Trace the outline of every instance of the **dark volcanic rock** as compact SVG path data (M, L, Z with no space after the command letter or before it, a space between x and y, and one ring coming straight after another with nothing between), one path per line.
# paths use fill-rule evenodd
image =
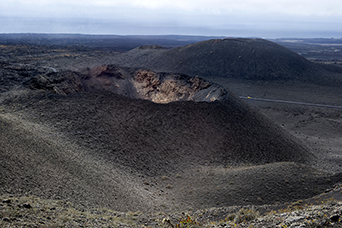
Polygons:
M7 63L4 63L0 64L0 93L6 92L9 91L14 88L22 85L22 83L28 80L33 77L40 75L45 74L49 72L49 69L46 69L28 65L22 64L15 64L17 65Z
M167 103L175 101L184 101L188 100L199 101L206 101L211 102L217 100L223 100L228 92L222 87L198 77L190 77L184 74L168 73L159 73L144 69L120 68L114 65L102 65L85 71L81 74L76 72L66 71L35 76L23 84L32 89L37 89L51 91L58 94L64 95L89 91L105 90L109 91L132 98L145 99L158 103Z
M28 203L24 203L23 206L24 208L31 209L33 207Z
M83 92L84 90L83 85L80 80L79 75L74 72L68 71L64 71L66 72L60 72L52 73L45 75L39 75L32 78L23 84L32 89L36 89L47 90L58 94L65 95L75 93Z

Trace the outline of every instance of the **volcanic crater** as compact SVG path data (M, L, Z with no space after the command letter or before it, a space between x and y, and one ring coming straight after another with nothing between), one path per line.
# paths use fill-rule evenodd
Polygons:
M266 41L256 40L225 39L202 42L181 48L167 49L152 47L137 48L125 53L96 56L92 51L86 55L73 58L59 54L47 59L38 54L35 59L22 56L16 59L16 64L9 62L2 63L1 73L2 77L0 104L0 144L1 174L0 194L35 195L45 198L67 199L80 207L106 207L121 211L165 212L251 204L258 205L279 204L300 199L306 199L319 194L341 179L341 174L316 168L320 161L303 142L299 140L223 87L201 77L239 77L242 73L247 80L268 80L287 80L292 73L299 72L305 82L309 74L319 67L286 50L282 56L274 56L266 50L283 49ZM247 56L262 55L269 59L262 63L254 62L255 67L248 71L249 62L244 60ZM268 67L270 57L287 59L288 66ZM309 83L319 83L314 76ZM329 79L338 77L337 71ZM319 73L328 71L324 68L320 68ZM216 57L206 62L208 56ZM297 73L291 80L298 80ZM262 75L265 70L270 74ZM174 56L176 62L170 60Z

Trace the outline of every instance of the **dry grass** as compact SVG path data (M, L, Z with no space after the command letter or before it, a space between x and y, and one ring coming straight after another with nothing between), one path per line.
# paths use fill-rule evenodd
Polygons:
M153 214L144 214L140 212L119 212L104 208L97 208L87 209L77 208L72 204L64 200L49 200L38 198L33 196L17 197L5 195L0 196L0 227L161 227L165 228L186 227L190 228L205 227L273 227L277 224L280 227L289 227L299 221L307 227L316 227L323 224L329 227L341 225L342 203L335 200L327 201L320 205L312 206L292 207L301 203L296 201L286 209L271 212L265 215L260 215L258 210L246 207L239 210L235 213L227 213L225 219L218 221L215 218L216 210L212 208L207 216L197 212L193 213L175 212L167 214L161 212Z
M104 208L90 210L86 211L83 209L77 209L69 202L62 200L59 201L55 200L46 200L31 196L27 197L18 197L0 196L0 227L37 227L35 226L44 227L78 227L82 226L95 227L115 227L119 226L124 227L134 227L137 222L137 217L141 214L138 212L131 212L125 213L117 212Z

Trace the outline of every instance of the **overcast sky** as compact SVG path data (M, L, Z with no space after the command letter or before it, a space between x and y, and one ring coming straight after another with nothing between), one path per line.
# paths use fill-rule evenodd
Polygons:
M140 35L158 35L171 34L194 35L212 35L246 37L264 37L268 38L289 37L333 37L338 38L342 37L342 0L336 0L0 0L0 33L72 33L95 34Z

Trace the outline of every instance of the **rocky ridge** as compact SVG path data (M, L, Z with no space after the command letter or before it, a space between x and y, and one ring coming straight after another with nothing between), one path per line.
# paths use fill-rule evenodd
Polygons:
M97 90L105 90L109 91L132 98L144 99L152 101L156 103L167 103L177 101L201 101L212 102L216 100L224 100L228 91L219 85L198 77L190 77L184 74L170 73L158 73L150 70L142 69L121 68L114 65L102 65L83 71L82 73L70 71L54 72L43 75L38 75L24 82L24 85L31 89L37 89L49 91L57 94L64 95Z

